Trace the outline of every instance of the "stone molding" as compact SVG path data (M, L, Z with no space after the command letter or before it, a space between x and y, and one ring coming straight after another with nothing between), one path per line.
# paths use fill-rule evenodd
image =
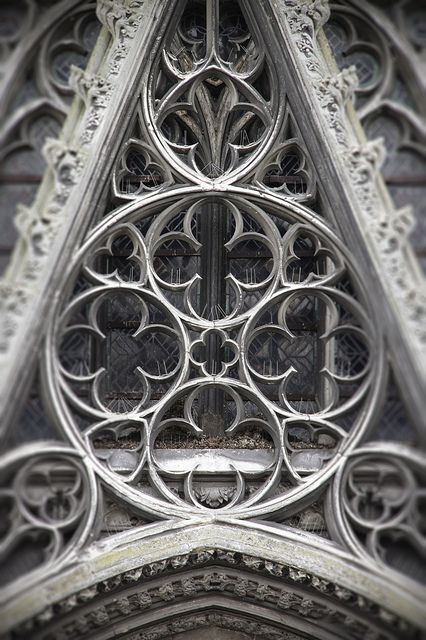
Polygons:
M92 176L99 173L98 158L105 146L105 138L111 129L111 118L106 117L108 105L115 111L122 102L119 90L129 93L126 83L119 83L120 73L126 80L130 72L122 69L133 65L138 54L130 54L132 47L143 53L147 50L145 33L155 7L144 8L143 2L128 2L124 0L106 0L98 6L98 16L106 28L99 39L91 58L97 63L89 63L90 71L73 70L71 81L77 96L59 139L47 142L44 152L48 162L48 168L36 199L31 207L19 207L17 225L19 235L8 270L0 282L2 325L0 331L0 366L11 373L0 382L0 437L4 436L7 425L13 421L15 398L20 396L27 377L21 373L23 349L28 348L34 354L41 335L39 324L40 310L48 301L46 297L46 285L55 269L55 261L63 251L63 244L69 236L79 234L87 222L86 206L82 202L99 179ZM28 372L28 360L24 357L25 365ZM140 37L134 38L139 29ZM146 22L141 25L144 15Z
M351 562L346 564L342 554L331 544L323 544L320 550L313 539L309 542L301 537L296 545L295 535L282 530L275 536L273 527L213 522L202 525L169 523L153 526L133 532L131 540L118 537L91 546L74 566L61 576L53 576L40 584L37 592L19 597L11 602L6 619L11 625L15 616L17 637L64 638L79 638L84 633L116 624L120 617L149 612L160 604L159 615L164 615L165 608L186 600L202 599L215 594L221 597L237 597L243 607L251 603L283 612L298 619L342 626L353 639L374 639L406 637L416 639L416 628L426 624L420 603L401 587L372 574ZM46 608L46 594L51 601Z

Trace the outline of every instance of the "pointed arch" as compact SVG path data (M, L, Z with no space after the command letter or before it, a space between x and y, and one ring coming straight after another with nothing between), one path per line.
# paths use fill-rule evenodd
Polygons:
M405 562L393 564L392 547L401 537L408 542L408 560L422 558L425 543L412 526L421 513L424 464L412 450L358 445L376 420L385 396L386 368L383 347L386 343L416 419L420 439L424 437L424 299L405 238L406 216L393 211L379 175L381 144L365 142L348 102L357 82L353 70L332 74L316 38L329 13L326 2L236 3L254 32L227 39L229 58L225 62L212 34L219 35L221 3L206 1L207 16L213 26L207 37L202 23L191 24L190 34L168 29L178 3L101 1L97 11L104 28L88 68L71 74L77 98L58 142L49 142L45 151L50 167L33 208L20 213L22 236L4 286L3 364L11 374L1 380L0 409L6 430L29 378L39 344L45 340L42 387L50 417L106 492L143 518L165 520L95 545L87 539L84 566L75 558L28 575L28 590L19 594L15 583L4 597L9 623L22 636L48 620L55 635L70 610L74 633L91 633L111 620L103 603L90 610L92 597L127 616L146 600L105 595L123 587L116 563L130 567L125 583L164 568L172 574L185 554L172 555L178 530L184 548L201 548L211 566L243 562L225 596L201 600L198 608L241 612L248 588L234 585L258 571L277 573L280 587L267 584L251 614L262 621L278 602L283 579L304 583L309 598L284 601L296 633L314 634L308 618L315 589L337 605L324 625L323 637L336 637L330 626L342 617L353 637L395 637L401 630L415 636L425 624L415 581L401 577ZM331 503L327 515L335 544L289 532L283 527L256 523L253 518L290 518L327 489ZM313 333L316 378L308 392L290 395L297 370L286 349L304 331ZM135 361L127 354L108 378L108 355L112 346L97 348L115 328L107 296L117 297L122 331L137 344ZM76 332L83 337L67 361L60 353L61 341ZM173 453L173 430L184 428L191 452ZM220 140L205 139L209 124L229 112ZM85 496L90 522L95 522L98 503L93 486ZM134 385L124 399L117 390L117 370ZM135 562L135 552L146 556L157 551L159 555L146 571ZM236 268L241 240L249 247L243 273ZM308 310L298 318L291 305L304 296ZM211 440L200 455L194 441L204 432ZM289 632L289 622L274 612L278 631ZM238 444L242 433L251 446L222 447L226 439ZM168 602L169 582L162 580L160 600ZM374 494L378 478L391 478L388 486ZM279 79L277 67L284 78L273 93L271 78ZM39 611L48 593L52 609ZM255 543L263 552L257 557L249 552ZM149 359L148 345L162 355ZM244 70L233 68L234 53ZM172 621L174 608L162 608ZM33 590L40 577L44 590ZM267 57L255 52L269 46ZM254 442L255 456L246 455ZM371 291L384 300L379 306Z
M126 535L94 547L64 574L48 577L36 591L18 596L5 611L6 621L12 618L16 626L15 638L31 633L34 638L61 638L65 632L72 637L140 637L168 637L174 632L206 623L205 615L225 614L236 622L236 628L256 634L275 633L277 638L286 638L286 633L309 638L398 638L402 632L407 638L416 638L416 626L421 628L426 623L421 602L405 585L368 571L332 544L324 545L319 549L309 538L286 529L258 523L245 524L224 520L220 522L156 525L148 528L142 536ZM17 625L19 619L30 615L30 622Z

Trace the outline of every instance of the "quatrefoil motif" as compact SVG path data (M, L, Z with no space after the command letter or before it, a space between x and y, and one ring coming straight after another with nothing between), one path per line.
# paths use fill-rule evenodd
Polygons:
M149 259L153 265L150 275L153 288L167 304L171 303L178 313L199 322L207 320L225 324L231 319L249 313L250 307L272 287L278 276L280 250L276 230L269 219L259 214L258 208L245 201L243 211L230 199L223 199L219 202L214 197L205 197L185 208L181 200L178 206L167 208L158 218L146 238ZM214 305L211 300L204 256L214 251L224 265ZM217 245L212 244L218 224L222 230L220 241Z
M236 342L228 338L227 334L224 330L218 329L207 329L201 333L200 338L192 343L190 353L190 357L191 361L204 376L216 376L220 377L225 376L238 360L239 356L239 348Z
M138 290L123 284L111 289L107 287L97 287L82 293L75 301L62 337L63 352L66 357L67 347L72 340L77 344L72 358L61 358L62 374L70 385L68 391L74 402L93 416L102 418L104 413L127 414L145 410L153 398L171 388L182 373L181 333L170 312L147 290ZM95 361L93 354L105 344L103 361ZM115 366L111 366L111 353L113 353Z

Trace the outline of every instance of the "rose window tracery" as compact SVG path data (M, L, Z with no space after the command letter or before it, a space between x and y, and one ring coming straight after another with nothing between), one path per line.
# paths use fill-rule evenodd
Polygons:
M161 142L195 174L216 178L234 171L249 162L260 148L266 144L271 131L279 124L282 110L279 106L280 96L271 87L276 75L258 29L253 21L250 26L238 2L215 2L208 0L204 3L187 3L177 20L170 25L168 41L151 75L149 95L153 97L149 108Z
M300 203L315 203L315 173L292 114L283 82L278 93L271 88L275 70L261 30L241 4L208 1L204 3L187 3L173 19L160 52L153 64L113 172L113 192L118 202L127 201L98 223L75 255L64 278L64 293L54 310L46 344L44 374L50 411L75 446L88 454L95 469L115 493L134 506L159 514L182 514L220 509L243 517L291 508L303 497L318 492L339 465L340 454L351 450L370 426L384 379L381 341L373 309L350 255L321 217Z
M76 283L55 311L46 353L46 374L57 412L68 436L88 453L99 472L130 503L180 512L222 508L244 514L278 509L319 488L333 470L339 453L352 446L369 426L375 397L382 383L381 359L371 308L349 254L325 224L301 206L272 195L259 199L250 188L228 186L226 194L174 191L170 203L146 200L122 207L96 227L73 260L66 280Z
M58 259L43 327L42 353L26 408L35 412L42 442L20 447L30 430L19 426L8 440L0 471L0 559L6 568L1 579L15 595L29 573L28 589L41 582L87 564L88 588L51 607L17 634L55 635L132 634L127 622L146 624L152 603L160 615L200 594L201 608L216 597L280 612L288 628L300 617L302 636L309 616L314 638L321 618L331 638L337 623L356 638L364 638L369 624L396 629L395 619L364 597L368 585L379 586L377 601L387 602L387 576L395 600L401 574L407 575L407 603L425 577L425 464L413 449L419 436L406 414L395 360L390 365L393 313L392 300L382 302L382 276L367 261L382 255L367 245L374 235L354 233L364 210L381 209L376 144L360 144L344 107L352 88L352 72L329 76L321 24L327 13L327 3L184 0L175 4L98 0L96 12L104 27L86 71L82 68L100 25L94 25L94 3L74 7L56 25L34 64L51 71L36 79L46 104L19 110L16 147L6 147L10 177L22 158L39 166L35 152L58 128L73 91L76 95L68 137L46 146L50 181L59 186L52 207L38 211L46 232L28 228L26 239L37 257L48 255L50 238L62 230L62 221L50 227L49 214L80 223L68 228L67 259ZM327 32L339 65L354 64L359 78L354 100L368 136L383 130L391 153L384 166L392 174L402 159L413 180L421 180L419 121L410 114L415 101L396 61L389 72L390 45L351 0L333 3L333 21ZM128 564L128 548L143 556L160 549L166 533L187 547L195 525L207 531L196 554L207 566L194 575L196 561L170 556L167 542L164 557L93 584L103 560ZM230 537L208 546L211 524L253 544L253 531L265 537L265 549L274 540L286 541L294 567L227 549ZM274 588L242 577L240 563L271 577ZM78 213L69 216L68 201L82 184L87 198ZM131 59L129 41L144 55L134 58L133 76L123 74L122 63ZM144 21L154 26L152 48L141 44ZM420 49L422 28L414 29L411 9L407 28ZM395 215L395 235L387 236L388 217L379 230L392 243L403 218ZM311 577L309 564L324 554L323 569ZM348 175L329 150L343 151ZM24 209L17 224L31 224ZM315 598L325 599L321 617ZM232 581L222 572L229 561ZM67 445L45 441L59 436ZM359 621L348 614L357 606ZM281 588L291 577L291 592ZM79 618L71 609L82 606Z

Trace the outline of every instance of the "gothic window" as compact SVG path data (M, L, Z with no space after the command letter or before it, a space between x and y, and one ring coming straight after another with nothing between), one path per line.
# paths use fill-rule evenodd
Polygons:
M419 88L423 85L425 38L424 26L426 17L426 11L422 3L408 2L378 3L359 7L353 1L343 1L331 4L331 17L324 29L337 64L342 69L354 64L360 81L356 94L355 104L366 134L371 139L382 137L386 148L386 155L382 168L382 174L397 207L412 206L415 214L415 224L410 238L422 266L426 265L425 228L426 212L424 208L426 188L426 159L425 102L424 91Z
M95 2L70 2L54 3L43 0L28 2L21 0L14 3L2 2L0 6L0 78L2 85L0 100L0 120L2 124L0 136L0 214L2 221L2 232L0 244L0 271L5 270L16 236L13 218L18 204L28 205L32 203L46 167L42 152L43 146L48 138L57 138L74 94L68 83L72 64L83 69L98 35L100 26L95 15Z
M224 637L311 638L421 638L420 584L426 581L424 525L425 462L421 454L423 423L419 354L425 343L420 275L406 239L409 215L395 211L391 202L414 205L420 230L425 157L419 74L408 54L419 55L424 43L420 10L412 3L332 3L329 22L326 2L228 0L134 1L104 0L63 4L31 0L0 9L6 25L2 53L12 66L24 61L14 84L7 74L0 186L9 204L15 197L30 204L40 183L33 210L21 206L17 222L21 235L6 275L4 336L0 342L12 380L0 401L8 426L0 469L0 558L12 638L106 637L190 639L200 629L213 629ZM51 612L13 610L13 599L80 566L87 558L87 574L51 593ZM175 527L178 547L190 546L191 526L218 528L223 524L241 534L241 552L230 539L197 545L197 554L171 553L162 543ZM289 540L298 562L320 562L320 574L249 555L246 549L263 535L271 548ZM387 153L382 175L378 173L378 133L384 136ZM414 246L422 259L424 236L414 231ZM27 371L23 371L19 346L26 338ZM35 10L42 12L45 27L34 30ZM123 562L127 571L116 575L110 564ZM8 255L14 235L10 232L2 252ZM396 20L405 40L396 36L390 21ZM163 559L144 563L162 547ZM145 562L136 568L130 548ZM20 325L20 304L30 311ZM345 105L352 93L356 112ZM383 594L384 577L393 599ZM402 580L407 594L398 602ZM375 584L371 599L364 584Z
M134 505L158 505L178 514L216 508L258 514L277 509L317 489L328 477L339 453L354 445L370 424L375 398L383 381L382 360L373 313L353 261L322 217L315 213L319 200L314 169L293 114L285 83L280 82L264 37L249 11L243 12L239 3L182 4L166 33L162 51L147 74L132 123L119 153L113 176L113 191L118 207L99 221L72 261L61 300L48 333L44 370L55 421L88 453L102 477Z

